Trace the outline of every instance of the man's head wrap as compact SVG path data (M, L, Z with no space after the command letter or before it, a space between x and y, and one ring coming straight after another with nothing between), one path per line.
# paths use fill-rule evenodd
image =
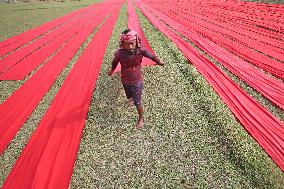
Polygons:
M137 46L135 47L140 48L141 46L141 39L139 35L136 31L128 29L124 31L123 31L120 37L120 41L119 44L120 48L123 48L123 43L126 42L136 42L136 44Z

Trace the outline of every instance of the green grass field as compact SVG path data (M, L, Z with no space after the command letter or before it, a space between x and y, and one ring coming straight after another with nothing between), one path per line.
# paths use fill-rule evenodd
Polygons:
M149 23L147 19L138 11L137 12L143 29L151 45L157 54L166 64L164 68L155 66L144 68L145 89L143 95L143 102L145 110L145 127L139 131L134 128L137 119L136 110L127 106L123 89L118 75L109 78L106 73L109 68L113 53L118 46L119 33L127 27L127 15L126 6L123 6L111 38L93 96L71 182L73 188L208 188L238 188L281 189L284 185L284 174L248 133L244 130L227 107L206 81L192 65L188 63L181 53L168 39ZM0 30L1 40L7 38L60 16L74 10L96 2L84 0L76 2L44 2L32 3L0 4ZM1 186L19 155L72 67L91 38L90 37L74 57L59 77L4 153L0 158L0 186ZM236 77L220 66L224 71L262 104L282 120L284 120L283 111L278 109ZM2 102L26 81L0 81L0 102Z

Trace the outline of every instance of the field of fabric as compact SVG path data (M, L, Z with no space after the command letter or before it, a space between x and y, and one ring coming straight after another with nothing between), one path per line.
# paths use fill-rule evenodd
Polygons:
M284 104L284 66L284 33L283 6L229 1L210 2L199 0L192 1L150 0L125 1L121 0L107 0L98 3L89 1L45 4L36 3L0 5L0 9L6 10L6 18L13 19L15 14L10 13L17 10L21 19L12 21L5 20L9 25L8 29L0 29L0 34L3 40L0 45L0 188L68 188L70 182L70 188L282 188L284 184L284 116L283 112ZM166 63L165 67L147 66L143 68L145 84L142 102L145 108L145 127L140 130L135 129L137 114L135 108L127 106L125 95L120 80L119 72L111 78L106 75L115 51L118 47L119 34L127 27L135 29L142 36L143 44ZM49 10L63 9L58 15L45 12L46 20L31 22L32 15L26 12L40 13ZM14 28L21 23L27 25L17 32ZM152 61L145 61L143 65L153 65Z

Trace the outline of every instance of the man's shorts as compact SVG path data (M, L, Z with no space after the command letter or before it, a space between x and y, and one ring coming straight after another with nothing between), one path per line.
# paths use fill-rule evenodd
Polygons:
M142 105L141 101L142 91L144 87L144 85L143 81L140 81L134 84L123 84L123 85L127 99L128 99L132 98L134 102L135 106L137 106Z

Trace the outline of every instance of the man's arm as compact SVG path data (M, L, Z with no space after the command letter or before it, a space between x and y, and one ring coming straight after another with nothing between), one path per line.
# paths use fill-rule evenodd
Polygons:
M112 61L112 65L111 69L108 73L108 77L109 76L113 75L113 73L117 66L120 60L119 57L118 50L114 55L114 57Z
M150 52L144 48L141 49L141 50L144 57L148 58L155 62L155 63L159 65L164 66L164 63L158 58Z

